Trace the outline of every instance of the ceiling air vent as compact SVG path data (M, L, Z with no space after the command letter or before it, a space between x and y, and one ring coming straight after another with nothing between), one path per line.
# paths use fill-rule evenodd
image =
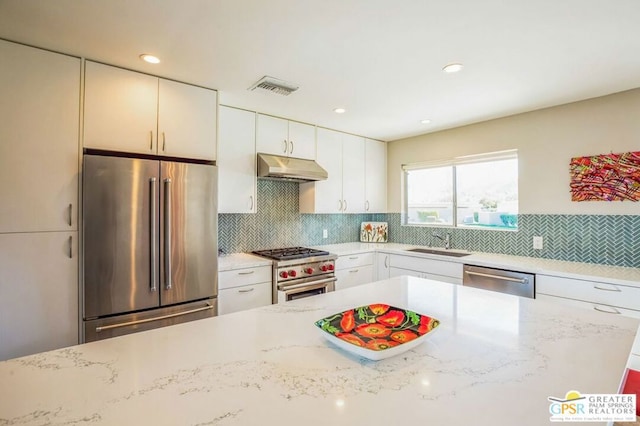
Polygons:
M256 89L260 89L268 91L272 93L283 95L287 96L298 89L299 87L292 83L286 82L269 76L265 76L257 82L248 89L252 91Z

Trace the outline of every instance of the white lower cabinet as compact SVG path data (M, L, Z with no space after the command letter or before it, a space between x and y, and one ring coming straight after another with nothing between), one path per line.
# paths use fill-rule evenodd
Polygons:
M237 269L219 272L219 282L218 311L219 315L245 310L272 304L272 267L268 265L256 267Z
M8 359L78 344L78 325L79 321L78 300L78 271L77 232L46 232L44 233L22 233L0 234L0 361Z
M462 284L463 270L463 265L460 263L443 261L417 257L392 254L389 259L390 269L390 277L403 275L407 275L436 280L457 284Z
M374 278L378 280L381 280L390 278L390 254L386 253L378 252L376 254L376 275Z
M549 300L568 305L583 307L607 314L623 315L640 318L640 288L588 280L574 279L538 274L536 278L536 299Z
M374 281L374 265L375 253L372 252L368 253L362 253L340 256L336 260L335 266L336 268L335 274L337 280L335 286L335 290L341 290L355 286L365 284Z
M462 282L460 279L452 277L440 275L436 275L423 272L399 268L391 267L390 270L390 277L395 277L404 275L413 276L426 279L430 279L449 283L454 284L461 284Z
M271 282L265 282L256 284L220 290L219 294L218 311L220 315L265 306L271 304L272 296L272 289Z
M558 303L567 306L572 306L592 310L603 314L604 315L622 315L640 319L640 311L628 309L601 304L560 297L537 293L535 298L538 300L546 300L554 303Z

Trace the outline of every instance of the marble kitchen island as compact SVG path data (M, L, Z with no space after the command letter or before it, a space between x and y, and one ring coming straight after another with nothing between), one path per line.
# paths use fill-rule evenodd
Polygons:
M412 277L399 277L324 295L251 310L0 362L0 425L349 425L353 424L512 425L540 425L549 423L549 396L563 397L570 389L585 393L616 393L638 325L638 320L614 315L604 317L585 310ZM377 362L350 355L323 339L313 321L334 313L369 303L385 303L437 317L442 323L423 344L403 354Z

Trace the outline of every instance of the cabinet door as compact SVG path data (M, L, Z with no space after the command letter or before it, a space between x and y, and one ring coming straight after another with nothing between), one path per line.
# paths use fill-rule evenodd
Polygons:
M262 266L245 268L233 269L218 272L219 280L219 288L220 290L238 287L242 287L250 285L272 281L272 265Z
M85 65L84 122L84 146L92 148L135 153L156 154L157 137L158 78L143 74L92 62L86 60Z
M3 121L0 130L0 232L23 232L69 230L77 229L76 219L78 190L78 147L80 72L80 60L71 57L0 40L0 115Z
M220 290L218 300L219 315L270 305L272 302L272 290L271 281L262 283L239 287L224 289Z
M317 151L317 163L328 172L328 179L311 183L300 184L299 188L300 192L300 203L299 205L301 213L340 213L343 205L342 198L342 133L331 130L320 128L317 131L318 138Z
M289 151L288 130L288 121L284 119L258 114L257 120L256 139L256 151L259 153L265 153L283 156L287 156Z
M0 360L26 355L73 345L78 343L78 287L77 232L47 232L45 233L21 233L0 235Z
M368 253L360 253L344 255L338 257L335 262L335 266L336 270L355 268L355 267L373 265L374 261L375 254L372 252Z
M390 255L386 253L382 253L378 252L376 255L376 264L377 276L375 277L377 280L381 280L390 278Z
M316 135L315 126L292 121L289 121L289 129L288 133L289 147L288 155L292 157L316 160Z
M353 268L336 271L336 280L335 287L336 291L341 290L359 285L370 283L373 281L373 268L372 264L367 266L360 266Z
M216 160L216 145L217 91L163 79L159 79L158 104L158 154L175 157L211 160Z
M544 294L536 294L535 300L541 300L564 305L565 306L571 306L584 309L587 309L598 312L604 316L609 315L622 315L634 318L640 319L640 310L635 310L622 308L608 305L582 301L568 298L552 296Z
M405 275L410 276L418 277L422 277L421 273L416 271L400 268L394 267L390 267L389 269L390 277L396 277Z
M343 199L344 201L343 212L350 213L361 213L365 211L365 154L364 139L353 135L344 134L342 147L343 157L342 171L343 175Z
M365 205L365 211L369 213L386 213L387 172L386 174L386 143L374 140L366 139L365 142L365 192L366 196Z
M219 174L218 195L220 213L256 213L256 164L255 127L256 113L248 111L221 106L219 120L219 135L218 158L217 162Z
M390 264L394 267L412 270L434 275L450 277L461 281L463 277L463 264L455 262L450 262L418 257L397 255L395 254L390 256Z
M625 308L636 310L640 310L640 289L636 287L610 284L608 283L536 274L536 294L545 294L572 299L580 300L592 303Z

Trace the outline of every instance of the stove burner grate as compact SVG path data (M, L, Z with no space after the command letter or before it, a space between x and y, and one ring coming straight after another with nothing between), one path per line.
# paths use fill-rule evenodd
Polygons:
M283 248L264 250L253 251L252 253L265 257L277 260L284 260L301 259L316 256L328 255L328 252L304 247L286 247L288 248Z

